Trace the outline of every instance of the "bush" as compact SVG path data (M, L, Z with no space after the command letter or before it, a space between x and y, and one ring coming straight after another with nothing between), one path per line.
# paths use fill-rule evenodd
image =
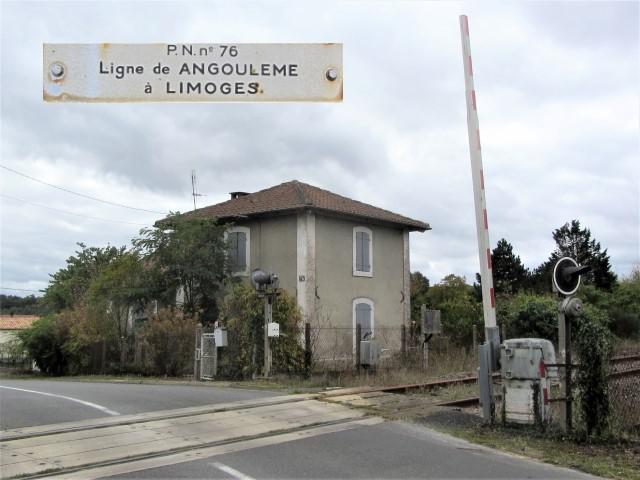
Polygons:
M197 321L180 310L173 308L163 308L158 310L142 328L141 332L145 339L147 344L152 367L151 373L169 376L179 376L185 373L192 365L195 348L195 329Z
M541 338L551 340L557 344L557 315L558 307L557 300L551 296L520 293L512 297L502 297L498 303L498 316L501 322L507 322L507 336L511 338Z
M67 368L67 357L64 351L64 343L67 336L67 332L64 323L60 321L58 315L48 315L37 320L32 324L30 328L18 332L17 336L23 347L27 351L38 367L42 372L51 375L61 375L65 373Z
M220 322L227 327L229 345L222 350L221 373L232 378L247 378L261 371L264 357L264 299L257 297L255 290L243 284L236 284L223 302L220 315ZM302 374L304 366L304 351L300 343L301 314L294 299L282 290L273 307L273 321L280 324L280 337L271 339L272 363L272 373Z
M609 413L609 401L607 377L609 360L612 350L611 335L607 325L608 319L606 314L594 307L586 306L584 315L574 323L576 331L572 338L580 366L577 370L576 379L576 384L578 391L577 399L580 411L581 422L587 437L602 434L608 425Z

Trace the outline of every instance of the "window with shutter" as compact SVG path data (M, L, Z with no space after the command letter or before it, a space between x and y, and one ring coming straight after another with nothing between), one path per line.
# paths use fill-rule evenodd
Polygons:
M357 298L353 300L353 313L354 347L355 349L355 341L368 340L373 338L375 330L374 327L374 303L371 299L365 298ZM359 323L360 327L360 339L356 339L356 327Z
M353 274L356 276L372 276L372 231L365 227L355 227L353 233Z
M226 236L229 250L228 251L230 268L233 275L248 275L249 269L249 264L250 240L249 229L245 227L235 227L227 232Z

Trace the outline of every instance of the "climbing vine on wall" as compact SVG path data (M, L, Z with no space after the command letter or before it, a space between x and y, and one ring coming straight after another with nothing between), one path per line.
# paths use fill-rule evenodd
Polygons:
M588 437L603 434L608 426L609 412L609 396L607 378L609 360L612 350L612 339L610 331L607 326L608 319L604 313L594 308L586 307L584 316L575 322L574 346L580 366L577 370L576 381L578 393L577 402L584 434Z

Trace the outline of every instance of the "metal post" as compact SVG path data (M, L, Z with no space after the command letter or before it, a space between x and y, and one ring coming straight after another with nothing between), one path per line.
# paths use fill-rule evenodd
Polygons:
M566 320L564 311L561 302L559 302L558 315L558 359L561 364L566 365ZM565 400L559 403L559 414L561 427L566 429L567 422L566 401L567 396L566 387L566 370L564 367L559 369L560 383L560 391L559 391L561 398Z
M214 338L214 342L213 361L213 366L212 377L215 378L217 377L218 363L218 356L219 348L217 344L215 344L215 336Z
M565 360L566 368L565 366L566 376L565 386L566 408L566 433L572 433L572 368L571 345L571 316L565 316Z
M359 372L360 370L360 352L361 330L361 326L358 322L356 325L356 329L355 333L356 337L355 348L355 363L356 371Z
M202 328L202 324L198 323L195 329L195 341L194 364L194 380L200 380L200 373L201 349L201 342Z
M477 337L477 325L473 323L472 328L472 345L474 353L475 354L477 358L477 350L478 346Z
M305 325L304 335L305 349L304 363L305 365L305 372L310 376L311 368L311 356L312 354L311 349L310 322L306 322Z
M101 359L101 367L100 371L102 375L105 373L106 361L106 340L104 339L102 340Z
M268 335L268 325L272 320L272 297L269 293L265 297L265 312L264 335L264 377L269 377L271 373L272 359L271 354L270 343Z

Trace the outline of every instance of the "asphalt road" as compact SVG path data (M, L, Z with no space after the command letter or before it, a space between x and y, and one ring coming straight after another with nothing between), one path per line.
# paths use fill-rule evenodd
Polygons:
M399 422L388 422L377 425L358 428L206 458L199 460L143 470L104 478L155 479L203 478L212 479L242 479L295 478L396 479L419 478L476 479L590 479L597 478L585 474L532 461L506 454L437 433L422 426Z
M134 384L116 383L98 383L63 381L31 380L8 380L0 379L0 429L5 429L58 423L110 416L118 414L131 414L170 409L229 402L282 395L282 392L199 386Z

